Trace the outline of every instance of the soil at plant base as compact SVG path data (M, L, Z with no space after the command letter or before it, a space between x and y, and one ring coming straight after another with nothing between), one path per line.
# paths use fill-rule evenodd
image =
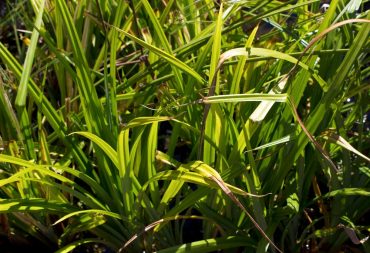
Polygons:
M24 252L31 253L49 253L55 252L56 249L53 250L44 246L36 241L32 241L30 240L26 242L14 241L9 240L6 236L1 236L0 239L0 252L3 253L26 253Z

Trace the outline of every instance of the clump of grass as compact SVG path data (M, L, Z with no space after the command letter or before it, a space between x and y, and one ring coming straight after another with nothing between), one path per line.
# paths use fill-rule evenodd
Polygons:
M367 250L366 218L369 211L369 163L368 82L369 76L368 37L370 26L366 3L337 0L324 12L319 1L222 1L86 1L43 1L6 2L6 8L20 11L10 11L1 21L1 27L9 33L5 38L0 30L0 115L1 153L0 194L1 236L18 244L37 241L50 251L68 252L84 245L104 246L115 251L140 252L209 252L220 250L265 252L269 250L292 252L303 250L337 251L346 249ZM197 238L188 239L194 230L203 231ZM186 229L189 223L198 226L192 230Z

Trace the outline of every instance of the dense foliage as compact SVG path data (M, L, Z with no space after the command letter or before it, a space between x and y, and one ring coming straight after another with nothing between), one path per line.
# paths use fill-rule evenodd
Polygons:
M213 252L279 252L370 252L369 242L370 174L368 154L370 149L369 98L370 93L369 22L368 2L355 0L311 1L239 0L219 1L205 0L159 1L137 0L47 0L13 1L0 1L0 237L0 248L7 244L38 247L39 252L99 251L114 252Z

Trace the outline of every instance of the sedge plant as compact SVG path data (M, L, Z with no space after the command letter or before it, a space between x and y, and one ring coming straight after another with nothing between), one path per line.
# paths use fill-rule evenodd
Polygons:
M319 1L208 1L89 0L73 1L52 0L6 1L0 7L9 10L0 20L0 142L0 194L1 240L26 245L37 245L47 252L70 252L74 250L104 249L116 252L313 252L317 251L336 252L341 250L368 251L369 226L365 218L370 211L369 128L369 15L366 1L333 0L327 10Z

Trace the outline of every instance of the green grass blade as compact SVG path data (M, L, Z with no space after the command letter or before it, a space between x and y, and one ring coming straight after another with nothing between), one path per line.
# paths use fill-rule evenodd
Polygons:
M95 209L91 209L87 210L84 210L80 211L72 212L64 216L53 223L53 225L55 225L74 216L77 216L83 214L99 215L103 215L111 217L117 219L122 219L122 217L116 213L103 210Z
M117 152L106 142L102 139L95 135L89 132L75 132L71 134L77 134L85 137L89 139L96 144L99 148L103 150L103 151L110 159L116 167L117 168L119 167L118 163Z
M47 211L53 213L59 214L68 213L71 211L77 210L77 208L68 203L64 203L56 201L49 201L44 199L38 198L31 198L27 199L0 199L0 213L19 212L34 212Z
M96 134L100 136L103 133L107 134L106 139L112 141L107 131L103 131L105 128L105 120L104 120L102 107L91 79L91 74L89 68L77 31L75 24L71 16L69 9L64 1L58 0L56 3L57 9L61 15L70 40L74 55L74 61L76 65L77 75L78 79L77 84L80 94L80 98L84 109L83 111L89 131Z
M155 14L152 8L147 0L141 0L143 6L148 14L151 21L153 25L155 31L155 35L158 37L159 41L159 45L161 45L168 54L173 55L171 47L164 32L160 23L155 15ZM183 93L184 89L183 80L180 72L176 67L172 67L173 72L175 79L175 84L174 86L178 92Z
M35 23L31 38L31 42L29 47L27 53L21 78L15 102L20 119L20 123L23 134L26 144L26 150L30 159L36 159L36 154L34 150L34 144L32 136L31 124L29 118L28 113L25 107L28 87L28 81L30 76L37 44L38 44L39 34L38 30L40 29L42 22L43 13L46 0L43 0L41 3L40 9L37 15Z
M104 244L108 243L104 240L102 240L94 238L83 238L85 239L78 240L63 247L56 251L54 252L57 253L67 253L72 251L78 247L82 245L89 244Z
M244 102L269 101L285 103L287 100L287 95L285 94L231 94L229 95L222 95L206 97L201 101L206 104L219 103L230 103L228 102L235 103Z
M217 68L221 52L221 35L223 24L223 5L221 4L216 22L215 30L214 32L211 58L210 65L208 86L210 95L219 94L219 80L218 76L219 74ZM220 118L217 112L216 113L216 108L206 104L204 112L202 123L202 131L204 131L204 135L211 137L217 146L220 141L219 136L221 128L220 123ZM203 160L209 164L213 164L215 160L215 151L213 147L207 142L203 142L203 138L199 145L202 145L198 154L199 159L203 154ZM211 112L208 118L208 110Z
M344 188L342 189L331 191L321 197L326 198L328 198L338 196L364 196L369 197L370 195L370 191L369 189L359 188Z
M198 241L193 242L172 247L158 251L158 253L170 253L174 252L178 253L193 252L202 253L211 252L224 249L230 249L239 247L250 248L251 250L255 248L255 245L244 237L234 236L224 237L213 239L209 239Z
M130 121L124 128L124 130L126 130L132 128L149 124L156 122L167 121L172 119L172 117L162 116L157 116L155 117L138 117Z
M39 31L42 24L42 19L46 0L42 0L41 3L39 11L37 14L36 20L34 26L34 28L32 33L31 40L27 53L22 74L20 81L20 83L17 94L15 104L19 107L24 107L26 103L27 91L28 81L30 76L34 58L35 53L39 38Z
M201 83L205 83L204 79L196 72L182 61L181 61L172 55L156 47L149 44L142 40L141 40L136 37L117 27L110 25L109 26L123 34L132 40L156 54L160 57L164 59L169 62L169 63L182 70L186 73L193 77L198 81Z
M236 67L232 81L230 88L230 94L235 94L240 93L240 83L242 78L245 71L245 65L248 58L244 55L239 61L237 66ZM245 47L247 50L252 47L252 44L255 38L258 29L258 25L257 25L249 36L246 42ZM233 112L234 106L229 104L228 108L231 115Z
M119 165L120 177L122 183L122 187L124 200L124 204L125 214L129 217L133 216L134 195L132 191L133 185L133 179L132 181L133 173L129 169L130 163L130 159L129 136L129 130L122 130L118 137L117 148L118 161Z

